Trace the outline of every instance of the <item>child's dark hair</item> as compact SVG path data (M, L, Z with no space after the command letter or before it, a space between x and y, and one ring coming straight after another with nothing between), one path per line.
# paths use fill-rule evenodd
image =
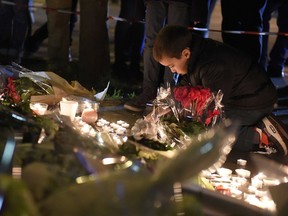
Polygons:
M191 33L186 27L173 25L169 25L169 26L163 28L158 34L155 40L153 48L153 56L156 61L159 61L165 56L172 58L180 58L182 52L185 48L189 48L192 40Z

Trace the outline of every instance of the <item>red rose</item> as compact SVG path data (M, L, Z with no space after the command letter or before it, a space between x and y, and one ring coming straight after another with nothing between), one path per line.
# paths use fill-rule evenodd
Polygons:
M210 111L209 109L208 114L208 115L205 121L205 125L209 125L211 122L213 117L214 117L220 114L220 111L218 110Z
M190 92L191 87L189 86L181 86L179 87L175 87L173 93L174 91L174 96L175 100L179 101L182 105L182 106L186 108L189 107L190 102L189 101L188 95Z
M12 98L13 102L17 104L18 103L19 103L21 98L20 97L16 90L15 84L13 79L10 76L8 79L7 87L8 91L8 95Z

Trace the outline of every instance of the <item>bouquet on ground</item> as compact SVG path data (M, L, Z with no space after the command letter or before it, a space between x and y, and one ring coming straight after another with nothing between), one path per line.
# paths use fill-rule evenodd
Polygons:
M135 140L146 145L148 142L149 147L156 150L172 150L176 148L185 148L194 140L199 138L199 137L204 131L220 122L222 118L222 107L221 102L223 95L220 90L215 94L208 89L200 86L193 87L191 86L180 86L182 87L166 88L161 87L158 90L157 96L153 102L153 111L143 118L137 120L135 124L132 128L132 135Z
M191 120L198 121L202 122L206 127L210 126L214 126L222 117L222 110L223 106L221 103L223 97L223 93L220 89L216 94L212 92L209 88L205 88L201 86L191 87L193 86L180 86L174 88L173 93L175 99L178 104L178 111L181 116L185 118L191 118Z

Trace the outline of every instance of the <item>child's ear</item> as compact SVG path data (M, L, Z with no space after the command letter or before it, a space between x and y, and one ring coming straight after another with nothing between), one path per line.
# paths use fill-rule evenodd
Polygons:
M185 48L182 52L182 55L187 59L189 59L191 54L190 49L189 48Z

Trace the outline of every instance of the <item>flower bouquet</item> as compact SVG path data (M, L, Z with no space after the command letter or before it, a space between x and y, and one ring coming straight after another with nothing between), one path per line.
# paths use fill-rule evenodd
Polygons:
M218 120L222 117L222 109L223 105L221 105L221 101L223 97L223 94L220 89L217 94L213 94L209 88L205 88L201 86L191 87L193 86L181 86L179 87L175 87L173 92L175 100L180 104L178 109L182 116L183 117L191 118L193 120L199 121L203 123L206 127L210 126L214 126Z
M52 140L59 132L60 125L63 125L73 127L69 118L64 118L64 116L60 116L60 111L57 103L64 97L78 102L93 103L104 98L109 84L105 90L97 94L93 91L88 90L82 86L77 81L73 81L71 84L63 78L52 72L34 72L19 65L12 63L12 65L0 66L0 115L6 115L12 118L15 116L14 112L20 116L24 116L27 120L35 122L37 129L37 135L40 134L37 142L41 143L45 140ZM45 108L41 106L45 104Z
M210 128L214 126L222 120L222 107L221 102L223 95L221 91L216 94L212 93L210 89L199 86L195 87L188 86L176 87L172 90L169 85L168 88L159 87L157 96L153 102L153 111L143 118L137 120L131 131L133 138L139 143L147 147L156 151L168 151L180 148L186 148L189 144L201 139L201 135Z

